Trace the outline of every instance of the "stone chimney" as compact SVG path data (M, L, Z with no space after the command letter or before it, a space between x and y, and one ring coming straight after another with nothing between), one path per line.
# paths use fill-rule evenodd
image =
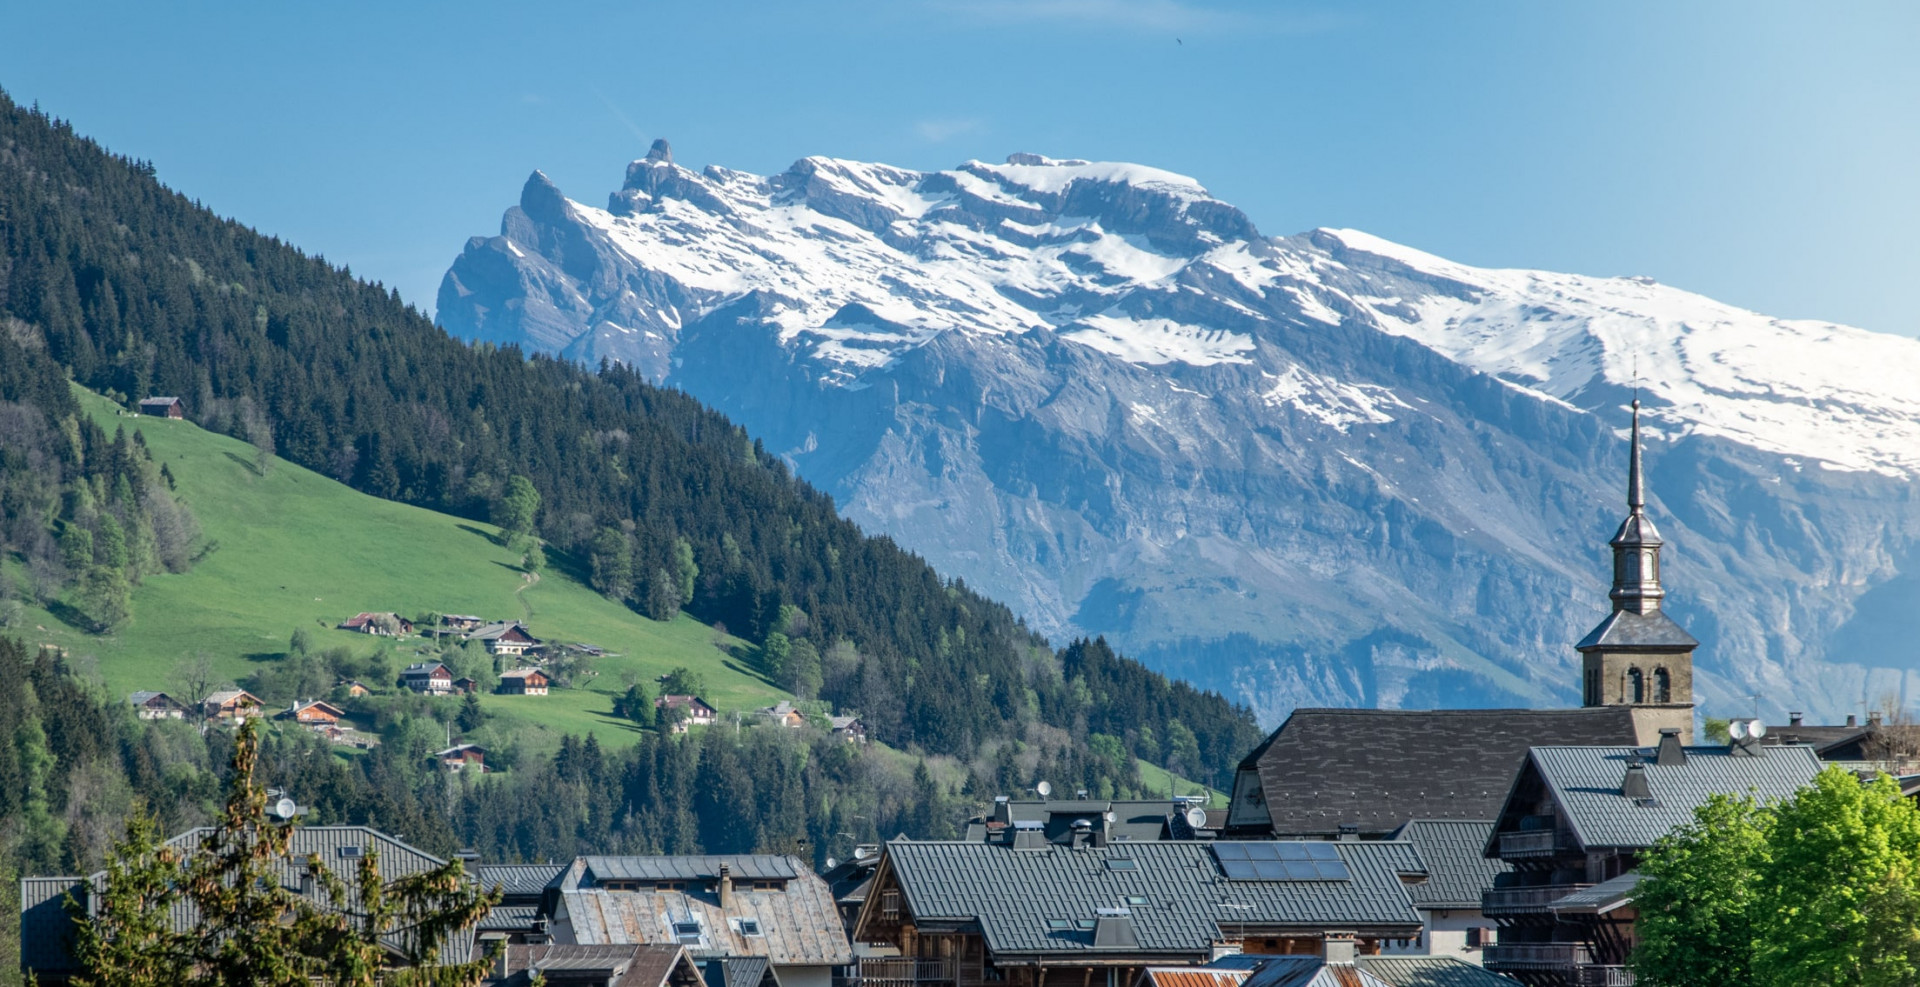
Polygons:
M1789 725L1793 727L1800 727L1802 724L1804 713L1800 711L1791 711L1789 714Z
M1621 796L1631 799L1648 799L1652 797L1644 765L1635 760L1627 766L1621 785Z
M719 868L718 887L718 900L721 908L726 909L731 906L733 895L733 883L730 872L729 864L722 863Z
M1359 828L1357 823L1340 823L1338 826L1338 839L1341 841L1357 841L1359 838Z
M1858 725L1857 720L1857 715L1853 714L1849 714L1846 718L1845 726L1854 727Z
M1883 715L1880 711L1875 710L1868 713L1867 725L1870 727L1876 727L1882 725Z
M1353 966L1358 952L1358 944L1353 934L1341 932L1328 932L1323 940L1323 960L1327 966Z

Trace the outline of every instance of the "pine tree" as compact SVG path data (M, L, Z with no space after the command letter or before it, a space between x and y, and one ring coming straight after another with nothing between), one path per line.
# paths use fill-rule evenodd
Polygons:
M74 982L82 987L169 987L189 981L187 936L170 926L170 907L178 896L177 883L182 875L179 853L161 842L157 821L139 809L128 820L125 838L115 845L107 863L105 883L98 894L92 919L76 922L74 958L84 972ZM85 910L75 901L68 904L75 917L85 919Z

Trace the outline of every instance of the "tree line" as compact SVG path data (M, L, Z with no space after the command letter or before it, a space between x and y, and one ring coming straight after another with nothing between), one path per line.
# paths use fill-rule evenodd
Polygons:
M620 365L589 369L507 348L462 345L386 289L213 214L159 184L141 163L109 154L62 123L0 97L0 313L16 351L30 350L80 383L130 402L156 392L181 395L195 421L256 443L263 469L276 454L374 494L473 518L514 517L516 538L637 612L661 619L681 610L779 652L781 635L791 649L779 672L790 685L862 715L875 737L897 747L967 760L1036 724L1064 732L1083 751L1093 733L1117 739L1130 753L1225 786L1233 764L1259 737L1248 710L1155 674L1091 641L1056 652L1004 607L940 576L919 558L838 518L830 498L799 481L739 428L682 393L658 387ZM33 397L51 430L62 420L52 404ZM786 627L787 607L807 616L804 634ZM1045 661L1067 666L1060 676L1028 674Z

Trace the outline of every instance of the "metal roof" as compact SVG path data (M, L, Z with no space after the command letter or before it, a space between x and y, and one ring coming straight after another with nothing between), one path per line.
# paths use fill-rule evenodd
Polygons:
M1642 875L1637 871L1629 871L1614 878L1571 893L1551 902L1548 908L1556 913L1590 913L1603 914L1630 902L1633 894L1642 879Z
M1139 982L1143 987L1225 987L1238 987L1247 976L1247 971L1238 969L1183 966L1156 966L1142 969Z
M763 957L710 958L704 965L703 974L707 987L759 987L769 974L769 962Z
M490 890L497 885L502 888L505 897L509 900L522 897L538 898L549 884L567 870L565 864L483 864L475 868L476 881L482 888Z
M1754 754L1734 753L1727 747L1686 747L1685 764L1655 764L1644 747L1533 747L1527 764L1546 784L1582 848L1645 848L1674 828L1692 822L1694 810L1712 794L1748 795L1764 801L1785 798L1810 782L1823 767L1811 748L1803 746L1758 747ZM1651 799L1631 799L1621 794L1621 783L1630 760L1642 760Z
M490 909L487 915L480 920L476 927L476 932L501 931L515 931L531 929L540 917L540 907L536 904L499 904Z
M1529 748L1543 743L1624 744L1638 740L1630 707L1599 707L1561 710L1431 710L1298 709L1239 765L1242 771L1257 771L1260 802L1244 806L1246 793L1237 781L1229 828L1237 828L1244 812L1269 820L1272 835L1336 835L1343 823L1356 823L1362 833L1390 833L1410 819L1483 819L1496 817Z
M1073 849L1049 844L1044 850L1018 850L1005 845L971 842L921 842L901 840L888 843L885 863L916 922L976 923L995 954L1089 952L1095 949L1091 929L1049 927L1049 920L1092 921L1103 906L1129 908L1141 952L1206 956L1224 928L1368 929L1389 927L1403 931L1419 922L1399 874L1425 871L1411 843L1371 841L1334 844L1352 879L1345 881L1228 881L1214 858L1211 842L1161 841ZM1116 870L1104 865L1110 857L1132 858L1134 867Z
M1512 869L1505 861L1487 858L1483 852L1496 823L1490 820L1412 820L1403 826L1393 837L1413 843L1427 867L1429 877L1426 882L1408 887L1409 894L1416 906L1424 908L1479 908L1482 891L1492 887L1497 876Z
M589 856L580 858L587 865L581 880L589 883L608 880L676 881L717 880L722 864L727 865L730 875L737 880L792 880L803 872L791 857L761 854L731 855L639 856Z
M487 981L499 987L519 987L530 982L529 971L536 970L549 975L548 982L574 983L590 977L607 987L662 987L670 982L687 985L698 984L699 971L680 946L625 944L615 945L545 944L513 944L507 946L500 961L507 976Z
M64 904L65 896L71 892L78 898L87 878L72 876L58 877L28 877L20 880L20 901L21 965L23 969L52 973L75 970L71 952L74 923Z
M1516 987L1517 981L1450 956L1364 956L1356 958L1355 965L1367 974L1392 987Z
M699 944L687 943L695 956L765 956L773 965L844 965L852 962L852 951L828 884L790 857L735 855L706 857L622 858L583 857L576 860L558 882L560 898L554 917L554 927L581 943L678 943L672 926L677 922L698 921L701 932ZM730 864L730 872L749 882L757 875L769 880L792 874L779 891L753 891L749 883L737 882L724 907L705 883L682 875L698 872L717 874L719 861ZM609 861L623 861L618 870L628 880L685 880L690 884L683 892L617 891L592 887L592 876L606 877ZM759 935L744 935L731 920L757 921Z
M1285 956L1277 957L1236 955L1221 958L1208 965L1208 969L1252 970L1242 987L1339 987L1346 984L1363 984L1369 987L1515 987L1516 981L1453 957L1439 956L1357 956L1352 967L1329 966L1318 956Z

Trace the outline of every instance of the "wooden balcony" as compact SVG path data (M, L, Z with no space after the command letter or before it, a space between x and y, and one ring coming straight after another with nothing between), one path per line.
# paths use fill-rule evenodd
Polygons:
M1573 892L1593 886L1587 883L1497 888L1484 890L1482 897L1482 914L1490 917L1538 912L1543 912L1550 903Z
M924 985L953 985L955 981L955 962L950 959L905 957L860 957L856 961L854 982L860 987L920 987Z
M1499 856L1504 859L1540 858L1553 856L1567 848L1554 829L1509 831L1499 835Z
M1591 963L1591 954L1587 945L1582 943L1555 943L1494 944L1484 948L1483 962L1488 968L1509 969L1559 969Z

